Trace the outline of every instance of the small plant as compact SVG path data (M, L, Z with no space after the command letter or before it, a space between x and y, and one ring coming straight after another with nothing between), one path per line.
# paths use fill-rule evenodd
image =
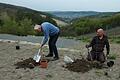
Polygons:
M120 39L118 39L117 38L116 43L120 43Z
M110 55L106 58L116 60L117 56L116 54L108 54Z
M98 70L95 71L95 72L97 76L101 77L102 76L102 72Z
M46 76L47 78L51 78L54 77L50 74L47 74Z
M111 37L109 38L111 42L117 43L120 44L120 36L115 36L117 37Z

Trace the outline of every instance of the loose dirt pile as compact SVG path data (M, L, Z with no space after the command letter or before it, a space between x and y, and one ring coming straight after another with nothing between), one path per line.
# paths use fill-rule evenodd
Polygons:
M27 68L33 69L34 67L40 65L34 61L33 58L29 58L27 59L26 59L22 61L16 63L15 66L17 66L16 69L22 68L26 69Z
M96 62L90 62L84 59L76 59L73 63L67 64L66 68L71 71L76 72L83 72L81 73L87 72L93 68L102 68L102 65L100 63Z

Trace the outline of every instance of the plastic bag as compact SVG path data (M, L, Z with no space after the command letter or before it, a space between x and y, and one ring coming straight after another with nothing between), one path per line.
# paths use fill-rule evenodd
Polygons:
M74 62L70 57L66 56L64 56L64 62L66 63L70 63Z

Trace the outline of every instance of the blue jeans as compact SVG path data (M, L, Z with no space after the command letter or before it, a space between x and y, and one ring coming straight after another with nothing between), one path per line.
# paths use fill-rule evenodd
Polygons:
M48 44L49 46L49 55L53 55L54 53L55 57L59 58L57 57L59 57L58 54L58 49L57 51L56 43L60 34L61 33L58 33L52 36L50 36Z

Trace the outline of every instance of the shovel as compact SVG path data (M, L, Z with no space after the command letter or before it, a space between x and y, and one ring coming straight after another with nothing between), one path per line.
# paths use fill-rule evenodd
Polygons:
M41 54L41 49L39 49L37 54L34 55L33 60L34 60L38 63L40 61L41 57L40 52Z
M90 57L90 60L93 61L92 55L91 54L89 48L87 48L89 57Z

